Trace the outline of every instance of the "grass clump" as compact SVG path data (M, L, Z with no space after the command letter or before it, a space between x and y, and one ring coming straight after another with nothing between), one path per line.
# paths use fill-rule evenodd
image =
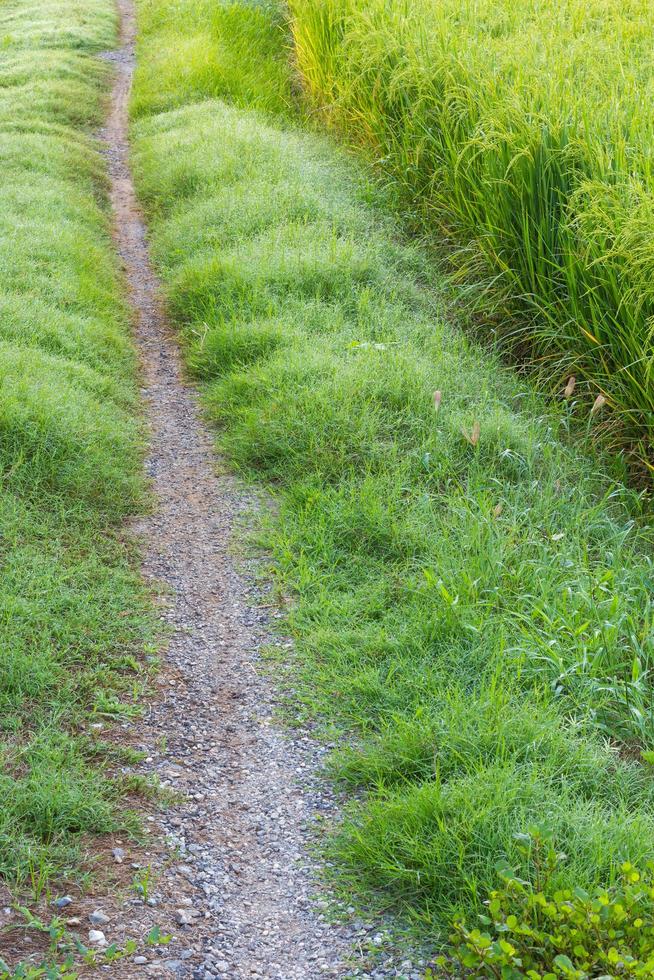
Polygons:
M290 0L297 63L311 99L329 121L378 160L388 178L410 198L423 221L455 244L462 273L489 284L482 302L492 311L494 328L537 362L547 361L551 387L564 386L566 375L582 375L603 392L639 446L640 459L652 467L654 408L651 281L654 261L649 234L654 198L651 163L654 134L646 107L651 75L651 7L643 0L568 0L447 2L391 0Z
M267 115L211 98L217 90L178 78L175 108L145 113L141 99L152 92L162 71L158 35L187 37L185 3L164 26L152 13L169 7L143 4L141 58L135 98L134 163L141 195L150 215L154 251L187 355L228 458L240 472L274 490L281 505L266 530L279 583L297 597L288 622L297 644L299 712L323 717L345 745L333 759L334 774L353 797L331 845L345 889L408 916L424 930L441 930L459 913L473 914L495 884L497 860L525 864L514 835L546 820L568 858L556 870L556 887L610 885L624 859L645 860L651 853L653 780L638 751L654 744L651 704L652 633L652 536L637 495L624 488L607 462L586 456L568 440L569 413L546 409L531 386L452 328L426 253L402 240L378 189L328 143ZM230 17L250 18L251 6L231 4ZM258 106L268 103L264 70Z
M115 698L138 681L138 650L149 631L146 601L129 550L119 533L122 520L142 505L141 442L136 416L135 364L110 236L102 161L91 135L102 119L108 69L94 55L114 43L115 12L105 0L37 4L29 0L7 0L0 12L3 55L0 67L0 531L2 537L0 651L0 875L13 883L71 869L80 834L107 831L130 820L115 809L117 790L93 759L95 754L83 732L90 718L102 722Z

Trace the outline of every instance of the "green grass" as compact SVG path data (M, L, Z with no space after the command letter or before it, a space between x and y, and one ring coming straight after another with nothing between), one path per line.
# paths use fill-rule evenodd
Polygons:
M292 89L285 52L281 49L276 31L281 29L283 21L277 3L253 0L240 8L204 0L190 6L183 0L149 0L140 6L140 30L138 42L139 66L136 73L132 112L134 117L183 105L190 98L221 97L271 112L285 112L292 103ZM157 70L144 71L141 66L146 63ZM185 22L183 36L178 29L181 19ZM252 59L252 51L257 51L258 59Z
M613 478L610 461L592 457L569 435L570 409L547 409L533 388L451 325L444 297L424 250L403 240L380 191L337 148L272 113L245 110L255 62L262 76L256 106L270 106L278 84L266 89L278 20L266 7L230 3L206 28L209 43L238 49L252 17L267 18L269 36L242 66L243 89L230 68L231 106L214 98L221 85L220 65L204 89L191 59L186 78L177 71L174 51L198 32L190 3L169 4L142 2L140 62L134 101L133 160L141 196L150 217L153 249L190 368L198 380L222 450L246 478L259 481L276 495L280 508L264 528L278 587L296 598L287 625L296 642L295 705L299 715L320 716L340 748L332 759L333 773L351 797L344 820L329 844L344 888L364 901L408 916L433 937L456 912L474 910L496 881L495 862L506 857L528 872L513 835L546 821L566 855L558 880L582 885L611 880L625 854L637 861L652 853L654 785L651 768L637 760L641 746L654 746L651 671L654 665L652 536L638 497ZM174 106L157 112L157 83L177 72Z
M120 529L124 519L144 503L134 357L110 233L103 162L91 135L102 121L109 70L94 54L114 45L116 23L112 4L103 0L36 2L32 0L7 0L0 9L0 451L0 531L2 542L0 575L0 874L10 882L68 872L78 862L80 837L130 824L130 816L116 812L117 786L102 768L102 747L87 725L121 715L120 701L141 683L138 653L150 631L145 594Z
M606 395L645 463L652 467L654 416L654 349L652 339L654 253L649 232L654 204L652 161L654 130L648 109L652 64L652 8L645 0L504 0L447 0L435 4L434 0L290 0L297 63L314 106L351 141L363 146L410 201L422 220L457 247L459 272L487 288L478 301L490 312L492 329L544 366L550 388L561 391L569 374L582 376Z

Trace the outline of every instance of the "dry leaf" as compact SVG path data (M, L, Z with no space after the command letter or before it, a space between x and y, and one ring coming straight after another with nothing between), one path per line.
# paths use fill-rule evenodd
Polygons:
M433 398L434 408L437 413L439 410L442 398L442 392L439 390L435 390L433 393Z
M480 425L479 421L475 421L471 432L469 432L465 429L462 430L462 432L467 441L473 446L475 446L478 444L480 436Z
M563 396L567 399L571 397L575 389L576 383L576 377L573 375L571 375L568 380L567 384L563 392Z
M600 393L595 400L591 410L591 416L595 415L606 403L607 399Z
M552 539L555 543L556 542L560 541L565 536L564 532L559 532L552 535Z
M500 501L493 509L493 515L495 518L499 518L502 513L503 509L503 505Z

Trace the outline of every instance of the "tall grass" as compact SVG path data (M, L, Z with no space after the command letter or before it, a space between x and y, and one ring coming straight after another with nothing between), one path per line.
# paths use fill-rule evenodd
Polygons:
M350 139L364 145L413 202L428 226L439 228L458 249L459 270L487 283L485 299L495 329L537 360L546 362L555 387L571 374L585 378L604 395L639 446L640 456L652 467L654 418L654 257L651 230L654 213L654 123L650 112L654 15L648 0L442 0L290 0L297 62L313 104Z
M292 703L300 716L322 716L342 748L332 759L333 773L353 799L331 847L346 892L384 909L398 909L429 930L444 928L456 910L475 910L494 883L497 860L522 861L514 835L546 821L567 857L557 881L586 886L611 879L623 855L637 859L652 852L654 783L651 768L638 760L641 747L654 746L651 534L636 496L614 481L604 463L569 448L567 409L547 410L533 388L451 326L426 252L402 239L381 193L334 144L268 112L245 110L254 65L261 69L256 105L268 107L269 54L279 33L277 15L257 5L257 24L269 34L241 66L242 87L229 59L232 106L212 97L221 83L221 63L203 91L193 61L178 77L174 107L157 112L157 80L169 78L157 41L161 32L172 64L190 29L196 1L142 0L142 40L132 136L138 189L148 213L154 252L190 368L199 382L222 449L241 474L266 486L280 503L264 530L280 592L296 598L286 625L297 641ZM205 26L211 43L240 50L254 7L234 2Z
M111 239L102 160L92 136L102 120L109 69L94 55L115 43L115 14L110 0L54 0L45 5L32 0L6 0L0 7L0 454L2 558L0 576L0 875L11 883L72 871L81 835L109 830L130 821L115 805L119 790L103 768L102 737L87 726L121 716L121 703L140 683L139 649L149 630L145 598L130 550L120 534L121 523L144 502L134 358Z

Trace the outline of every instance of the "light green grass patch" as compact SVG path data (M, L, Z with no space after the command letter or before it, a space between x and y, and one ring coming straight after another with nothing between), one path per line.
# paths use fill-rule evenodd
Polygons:
M222 4L200 0L192 6L182 0L153 1L140 6L139 64L146 62L153 69L146 72L137 67L132 109L135 116L169 109L195 99L225 97L275 113L285 113L292 100L285 50L281 46L283 21L277 3ZM254 50L259 54L256 60L251 57Z
M136 414L135 360L110 236L104 167L92 134L102 117L109 68L93 55L113 44L116 19L112 4L103 1L36 4L28 0L11 0L0 9L0 371L0 531L2 539L0 574L0 873L11 883L79 870L77 848L80 835L134 826L133 818L116 807L118 789L103 767L97 738L89 739L88 720L106 722L112 696L131 703L143 682L140 650L152 630L144 589L135 570L135 555L121 535L121 521L144 504L145 491L141 468L142 439Z

